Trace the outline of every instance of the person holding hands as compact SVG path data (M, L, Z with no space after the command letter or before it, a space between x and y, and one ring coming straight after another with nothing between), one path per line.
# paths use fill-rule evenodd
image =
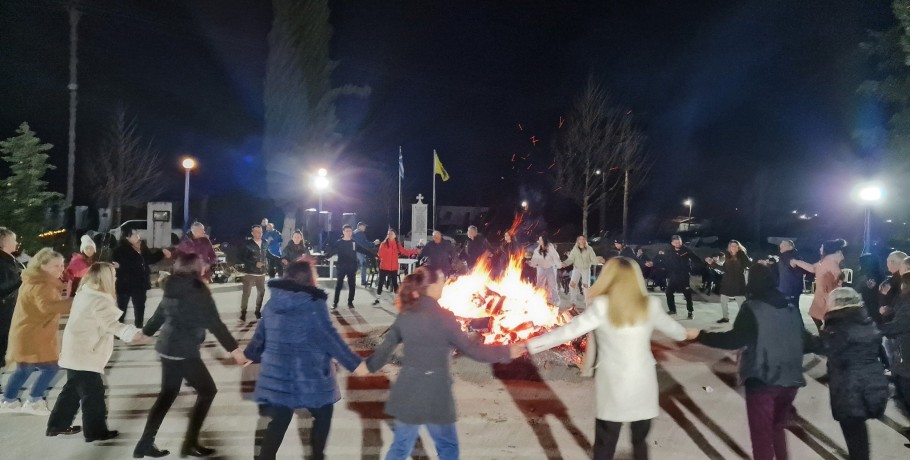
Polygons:
M526 345L529 352L535 354L569 341L593 331L589 336L587 353L594 354L594 358L586 357L585 362L594 367L596 406L595 435L593 450L595 459L613 459L622 423L631 423L633 456L637 460L648 459L647 435L653 419L659 415L657 372L651 346L651 337L655 329L678 341L694 338L698 331L686 329L667 315L658 299L648 296L644 280L637 262L626 257L615 257L607 261L600 275L590 290L591 305L586 311L564 326L529 340Z
M456 414L450 367L452 352L456 350L473 359L483 362L506 362L524 353L524 345L484 345L474 341L464 332L453 314L439 305L438 301L442 294L445 278L441 271L432 271L422 266L404 279L395 301L400 313L386 334L385 340L366 361L368 371L375 372L387 363L398 345L403 343L402 367L385 406L385 412L394 418L394 438L385 460L402 460L409 458L416 441L421 424L426 427L435 444L440 460L454 460L460 458L456 426Z

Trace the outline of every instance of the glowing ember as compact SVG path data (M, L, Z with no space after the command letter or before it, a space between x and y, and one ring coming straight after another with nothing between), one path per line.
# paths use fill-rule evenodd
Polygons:
M571 314L559 310L558 306L548 304L546 293L521 279L523 258L519 254L511 259L508 267L500 278L493 279L486 257L481 257L474 269L471 273L449 280L438 303L462 319L463 328L468 329L470 325L484 336L484 343L508 344L522 341L545 332L554 327L565 324L571 319ZM482 327L476 327L485 319L490 321Z

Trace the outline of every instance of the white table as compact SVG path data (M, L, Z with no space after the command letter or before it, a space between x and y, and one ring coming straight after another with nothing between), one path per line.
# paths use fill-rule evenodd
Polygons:
M404 267L407 274L411 274L416 266L418 261L416 259L404 258L399 258L398 260L400 265ZM337 259L337 255L333 255L333 256L327 259L329 266L329 278L334 278L334 266Z
M405 268L406 274L411 274L414 270L418 261L417 259L405 258L399 258L398 260L399 264Z

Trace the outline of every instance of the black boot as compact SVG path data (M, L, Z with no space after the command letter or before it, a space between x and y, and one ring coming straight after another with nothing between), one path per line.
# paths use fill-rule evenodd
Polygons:
M181 450L181 458L189 456L194 457L207 457L212 455L215 453L215 449L210 448L202 446L197 443L193 444L184 444Z
M159 450L154 444L154 439L150 442L140 440L133 452L133 458L145 458L143 457L159 458L167 456L170 452L167 450Z

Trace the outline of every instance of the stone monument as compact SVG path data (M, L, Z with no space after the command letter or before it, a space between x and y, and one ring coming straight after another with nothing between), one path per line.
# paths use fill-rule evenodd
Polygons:
M423 196L422 194L417 194L417 203L412 204L412 214L411 237L410 241L411 247L415 247L421 239L426 239L428 232L428 222L427 218L428 214L428 205L422 202Z

